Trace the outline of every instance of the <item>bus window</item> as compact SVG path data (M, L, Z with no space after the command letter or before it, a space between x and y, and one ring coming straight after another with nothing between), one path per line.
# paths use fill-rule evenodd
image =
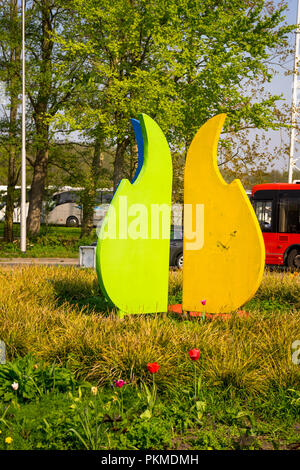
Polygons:
M286 197L288 198L282 198L279 203L279 233L300 233L300 198Z
M77 202L79 202L80 198L80 195L70 191L66 191L64 192L55 194L52 198L52 200L50 204L51 208L52 209L57 206L63 204Z
M265 232L271 232L272 230L272 200L256 200L254 204L255 211L262 231Z

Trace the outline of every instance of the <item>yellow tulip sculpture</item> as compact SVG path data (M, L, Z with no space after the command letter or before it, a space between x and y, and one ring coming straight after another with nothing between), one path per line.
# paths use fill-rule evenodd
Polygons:
M235 179L230 185L224 181L217 166L217 148L220 135L226 115L220 114L211 119L200 128L193 140L188 151L185 167L184 180L184 216L183 279L183 301L182 310L187 311L213 313L228 313L237 309L250 299L259 287L263 275L265 258L265 251L263 237L255 213L240 181Z

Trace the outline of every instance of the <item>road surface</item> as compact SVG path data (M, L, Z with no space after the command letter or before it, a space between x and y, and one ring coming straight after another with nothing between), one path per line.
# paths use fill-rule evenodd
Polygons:
M75 266L79 266L79 258L0 258L0 266L6 266L6 265L10 266L27 265L54 265Z

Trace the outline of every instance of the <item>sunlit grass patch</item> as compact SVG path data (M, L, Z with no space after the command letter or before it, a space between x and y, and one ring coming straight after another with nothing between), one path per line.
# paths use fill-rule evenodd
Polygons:
M245 306L248 310L258 309L265 313L280 312L289 312L293 310L300 310L300 273L288 271L266 271L261 285L253 299Z
M291 362L291 343L300 337L300 313L298 309L300 279L287 273L267 273L251 306L249 319L241 319L233 315L231 320L203 321L199 319L191 321L171 314L128 316L121 320L101 295L94 271L69 267L55 267L36 266L13 269L3 267L0 272L0 338L6 342L9 358L31 352L46 360L71 364L80 377L87 378L99 384L109 383L120 376L134 384L150 380L146 367L147 362L157 361L162 365L156 381L162 389L175 388L180 384L193 382L193 368L187 351L195 346L201 350L201 356L198 362L199 374L204 382L223 389L234 389L244 394L265 392L272 387L299 387L299 367ZM179 298L181 291L181 271L172 271L170 275L170 298ZM264 299L273 298L279 306L263 311ZM286 302L282 310L280 302Z

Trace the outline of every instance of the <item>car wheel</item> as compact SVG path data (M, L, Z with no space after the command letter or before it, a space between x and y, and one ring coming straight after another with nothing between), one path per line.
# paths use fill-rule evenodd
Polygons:
M71 216L67 218L66 222L66 226L69 227L77 227L79 226L79 222L77 218L78 217L72 216Z
M298 249L292 249L287 258L287 261L288 267L296 269L300 269L300 250Z
M176 267L180 269L184 268L183 267L183 253L179 254L179 255L176 260Z

